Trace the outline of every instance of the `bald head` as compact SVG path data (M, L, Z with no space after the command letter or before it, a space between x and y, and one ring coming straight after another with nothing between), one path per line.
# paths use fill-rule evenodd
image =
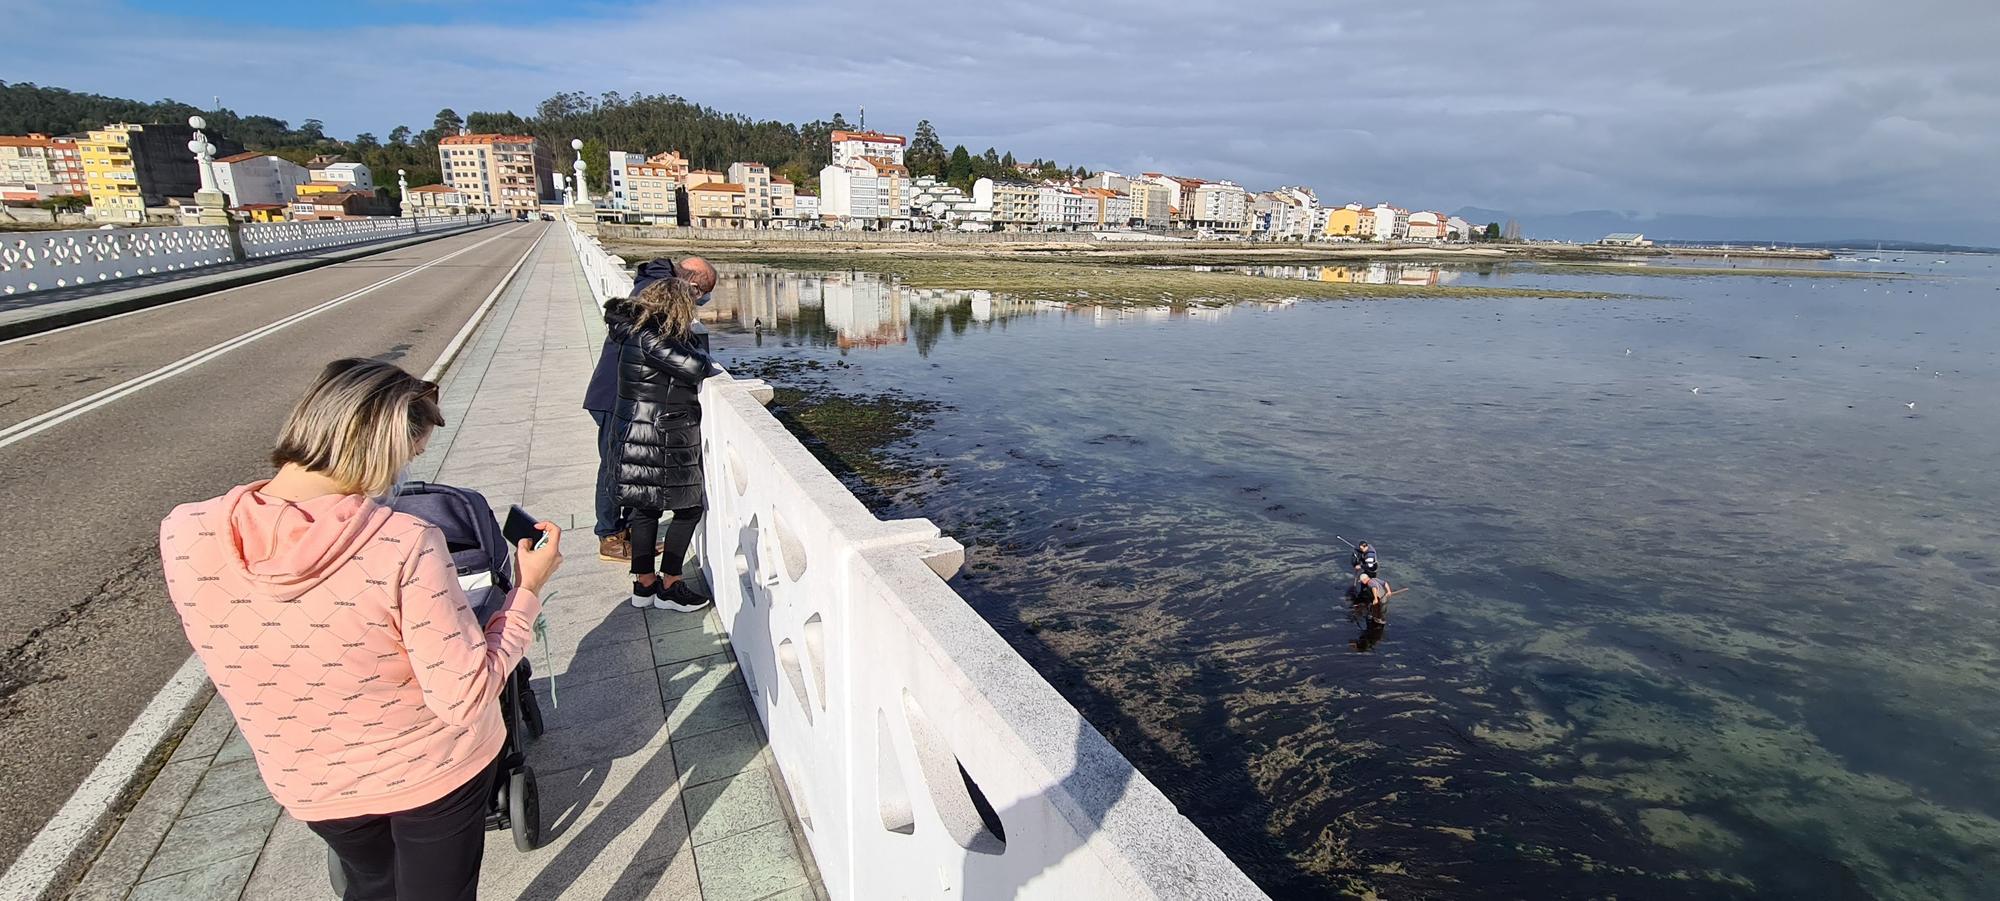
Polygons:
M676 267L678 276L688 282L698 294L706 294L714 290L717 280L717 273L713 266L701 257L690 256L679 261Z

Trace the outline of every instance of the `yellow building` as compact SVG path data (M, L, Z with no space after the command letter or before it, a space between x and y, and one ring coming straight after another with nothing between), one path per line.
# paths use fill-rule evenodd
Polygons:
M694 186L688 189L692 223L695 227L708 228L743 228L746 214L745 185L730 183L707 183Z
M314 195L339 193L352 190L352 188L338 183L321 181L309 181L296 186L294 192L296 197L306 197Z
M232 209L239 214L239 219L254 223L287 222L288 204L276 203L247 203Z
M1365 211L1347 207L1328 209L1324 235L1330 238L1335 237L1361 238L1366 236L1362 222L1364 218L1368 219L1372 230L1372 216Z
M87 137L79 146L93 216L98 219L136 222L144 220L145 204L131 150L131 135L142 126L119 123L89 132Z

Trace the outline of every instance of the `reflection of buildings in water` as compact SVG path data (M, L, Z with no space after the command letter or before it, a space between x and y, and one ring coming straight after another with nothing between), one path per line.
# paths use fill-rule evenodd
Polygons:
M699 318L706 323L732 323L745 329L761 328L768 329L798 318L802 293L817 294L817 279L782 273L752 272L722 274L708 303L699 310Z
M820 297L827 323L837 334L837 345L843 349L907 343L908 339L908 310L902 286L883 279L851 273L829 274L821 280Z
M913 343L924 356L944 333L960 334L977 322L988 326L1021 316L1050 315L1108 315L1105 311L1057 301L1018 299L983 290L923 289L904 286L892 277L862 272L814 273L767 270L722 272L711 301L698 312L702 322L732 326L754 333L760 346L768 334L785 341L847 349ZM1148 316L1167 315L1166 311L1149 311Z
M1245 267L1244 272L1267 277L1339 283L1426 287L1449 283L1456 280L1461 273L1453 269L1433 264L1367 262L1363 263L1317 266L1269 266Z

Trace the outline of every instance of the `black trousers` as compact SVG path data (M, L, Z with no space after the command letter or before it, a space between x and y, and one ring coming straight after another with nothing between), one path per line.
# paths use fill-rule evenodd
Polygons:
M325 840L341 861L347 885L342 901L474 901L483 854L486 813L492 798L495 770L491 764L464 785L432 803L398 813L309 822L308 827Z
M626 511L632 549L630 572L636 575L646 575L658 572L673 576L682 576L684 557L706 507L696 506L672 511L672 518L666 530L664 548L660 551L659 570L654 569L654 550L659 541L660 511L630 509Z

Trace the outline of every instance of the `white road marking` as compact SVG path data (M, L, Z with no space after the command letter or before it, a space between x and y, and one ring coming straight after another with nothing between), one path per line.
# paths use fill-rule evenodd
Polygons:
M441 377L444 371L485 317L504 289L505 290L547 233L546 228L500 281L451 340L423 376L426 381L435 382Z
M518 228L484 240L229 339L138 377L0 430L0 448L6 447L194 368L321 313L330 310L520 231Z

